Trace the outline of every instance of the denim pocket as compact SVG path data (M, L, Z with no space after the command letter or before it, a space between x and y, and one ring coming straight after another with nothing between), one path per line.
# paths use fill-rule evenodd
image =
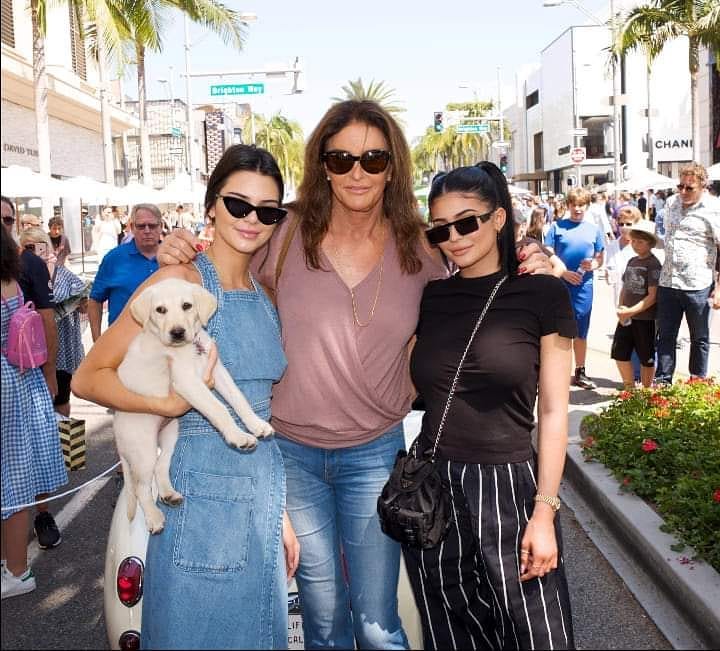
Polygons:
M243 570L247 562L255 489L254 478L247 476L221 476L185 470L182 474L182 491L184 498L180 511L173 553L173 559L176 566L189 571L202 572L229 572ZM217 532L226 532L224 536Z

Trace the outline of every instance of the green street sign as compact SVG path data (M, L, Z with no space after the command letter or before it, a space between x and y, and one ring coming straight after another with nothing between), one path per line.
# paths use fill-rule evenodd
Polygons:
M485 123L483 124L458 124L456 128L456 133L481 133L489 131L489 124Z
M250 83L248 84L231 84L211 85L210 90L211 96L243 95L264 94L264 83Z
M182 136L182 132L181 128L177 127L172 127L171 130L171 135L174 137L180 137Z

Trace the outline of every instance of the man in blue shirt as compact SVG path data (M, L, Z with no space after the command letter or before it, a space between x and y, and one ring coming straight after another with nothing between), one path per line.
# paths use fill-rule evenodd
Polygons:
M575 360L575 373L572 381L574 385L586 389L593 389L597 386L586 376L585 365L588 334L593 301L593 271L602 266L604 259L604 236L592 220L583 221L590 202L590 194L581 187L570 191L567 198L569 218L553 222L545 237L544 244L552 249L568 268L562 276L569 290L579 334L573 341L573 348Z
M88 303L88 316L93 341L97 340L101 333L101 327L103 303L108 300L108 326L114 322L137 287L159 268L156 257L160 240L161 214L157 206L150 204L138 204L133 207L130 219L133 239L127 243L112 249L103 259L94 280Z

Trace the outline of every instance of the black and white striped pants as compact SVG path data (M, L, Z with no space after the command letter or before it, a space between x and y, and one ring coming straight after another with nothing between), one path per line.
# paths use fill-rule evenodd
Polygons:
M574 647L571 613L563 562L559 518L555 517L555 528L560 555L557 569L543 576L520 583L519 561L520 543L527 523L532 513L536 491L534 461L498 465L463 464L441 460L439 469L450 487L453 505L451 527L444 541L432 550L403 549L407 570L422 620L425 649L566 649Z

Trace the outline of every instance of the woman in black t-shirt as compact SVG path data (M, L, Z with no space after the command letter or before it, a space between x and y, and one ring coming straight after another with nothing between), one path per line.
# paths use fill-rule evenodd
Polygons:
M506 275L469 348L448 411L436 455L453 504L450 532L441 544L429 550L404 549L405 561L422 618L425 649L464 648L572 648L574 644L569 599L562 561L557 497L567 447L567 419L572 337L577 333L568 292L562 281L547 275L524 275L515 255L511 200L504 176L493 163L459 168L434 179L428 201L432 226L426 235L460 271L448 279L431 282L424 291L411 367L412 377L426 405L418 449L433 448L455 373L479 316L493 290ZM539 392L537 457L531 444L535 401Z

